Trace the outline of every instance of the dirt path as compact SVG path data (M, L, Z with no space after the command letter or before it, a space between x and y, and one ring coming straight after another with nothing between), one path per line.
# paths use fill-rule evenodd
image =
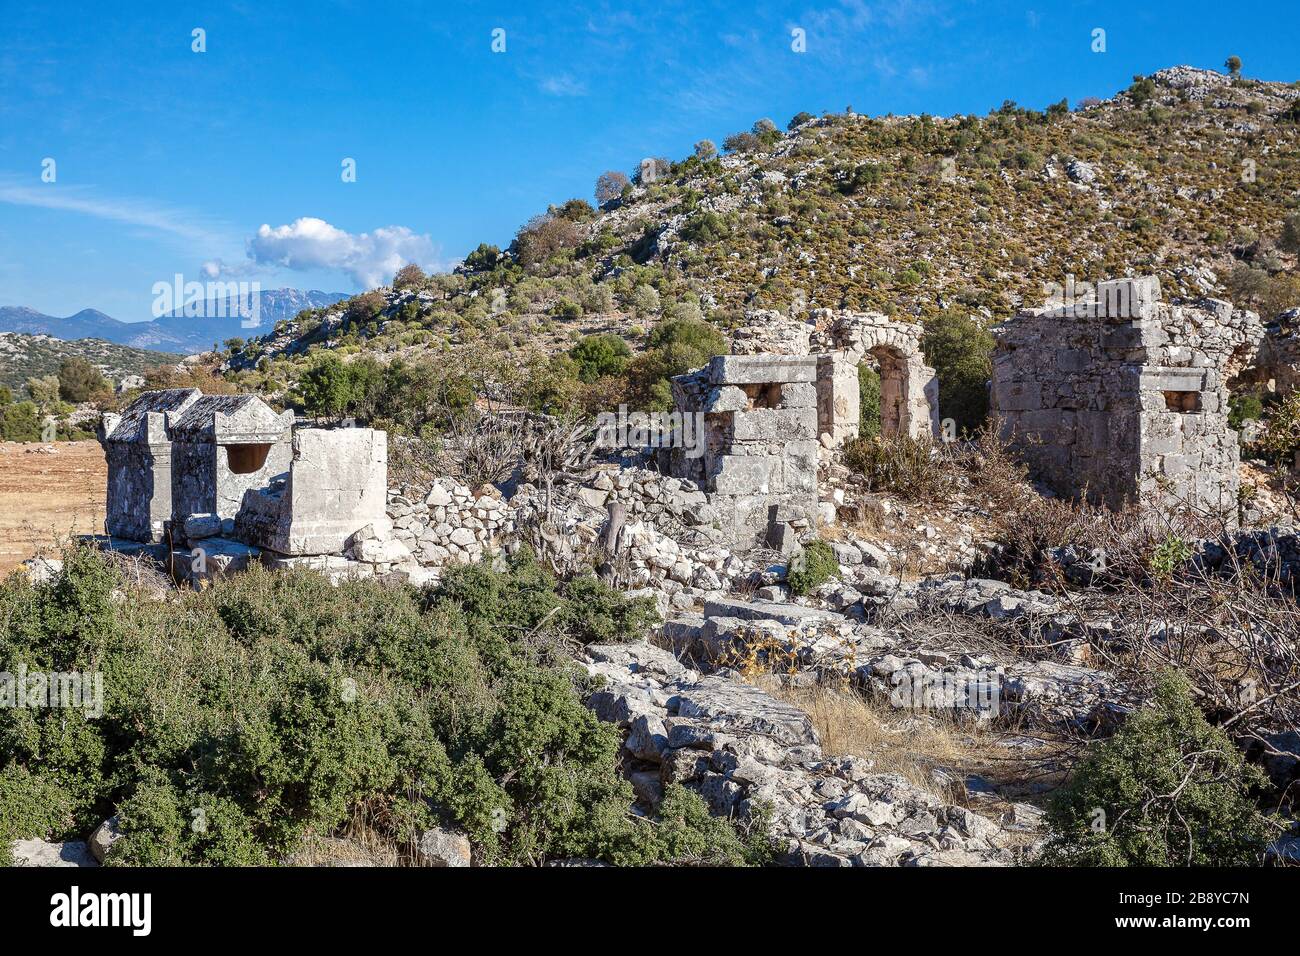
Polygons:
M43 443L0 443L0 576L5 575L22 561L71 533L102 532L107 468L102 450L96 441Z

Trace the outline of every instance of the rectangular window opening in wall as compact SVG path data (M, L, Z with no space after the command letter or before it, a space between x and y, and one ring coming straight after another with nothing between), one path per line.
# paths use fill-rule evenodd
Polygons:
M248 443L226 445L228 467L233 474L250 474L258 471L264 466L272 445L271 443Z
M1167 390L1163 392L1168 410L1181 413L1201 412L1201 393L1197 391L1185 391Z

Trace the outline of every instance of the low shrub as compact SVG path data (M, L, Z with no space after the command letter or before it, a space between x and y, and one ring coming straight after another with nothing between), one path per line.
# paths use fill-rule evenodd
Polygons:
M499 572L479 565L449 569L440 588L424 591L360 580L334 586L311 572L276 573L258 567L162 602L133 592L104 555L74 547L54 580L34 586L18 574L0 583L0 659L30 671L99 671L104 681L103 713L96 719L75 708L0 708L0 848L16 838L83 839L101 820L118 812L125 835L110 851L109 864L261 865L283 860L311 836L337 832L360 814L398 847L409 847L420 830L437 822L462 827L485 863L524 864L577 855L626 864L758 861L761 846L707 811L697 794L670 791L662 816L649 821L630 814L633 790L618 772L619 730L597 720L582 702L589 681L562 650L563 643L630 640L654 618L647 601L629 601L591 577L560 583L525 552Z
M819 539L807 545L791 562L787 578L787 584L792 594L805 595L813 591L837 575L839 571L839 565L829 544Z
M939 497L950 492L956 480L955 469L942 450L931 441L904 436L888 438L878 437L860 437L846 442L843 447L843 460L845 465L865 478L869 490L876 492L892 492L914 500Z
M1224 733L1207 722L1195 703L1187 679L1171 670L1157 680L1153 705L1136 711L1113 738L1093 745L1067 785L1058 792L1046 817L1051 831L1040 860L1051 865L1088 866L1240 866L1260 863L1271 828L1267 817L1260 813L1250 791L1264 784L1262 773L1248 764Z

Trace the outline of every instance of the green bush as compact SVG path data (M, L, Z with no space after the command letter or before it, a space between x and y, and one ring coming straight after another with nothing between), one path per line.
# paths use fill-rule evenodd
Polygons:
M1229 416L1228 421L1229 427L1238 430L1248 421L1257 421L1264 415L1264 408L1261 395L1255 391L1249 391L1233 394L1229 400Z
M787 578L787 584L792 594L805 595L811 592L837 575L839 571L839 565L829 544L819 539L807 545L791 562Z
M34 442L41 440L41 425L38 406L29 400L0 406L0 440L20 442Z
M620 336L610 333L601 335L585 336L569 350L569 356L577 363L579 380L588 383L593 382L602 377L621 374L626 367L631 354L630 348Z
M987 419L989 410L988 382L991 374L991 357L994 344L992 335L965 313L947 312L938 315L926 323L921 345L927 363L936 370L939 387L939 412L942 418L954 419L960 433L970 434L978 430Z
M859 437L870 439L880 436L881 418L881 383L879 373L864 363L859 368L860 414Z
M1262 773L1248 764L1224 732L1211 726L1197 707L1186 679L1173 671L1159 675L1153 705L1136 711L1113 738L1093 745L1067 785L1058 792L1046 817L1051 831L1041 858L1046 864L1080 866L1233 866L1259 864L1269 835L1270 825L1251 797L1251 791L1265 784Z
M635 359L628 368L634 397L646 410L670 408L672 403L669 379L705 365L712 357L728 352L728 341L716 328L704 322L687 319L675 319L660 323L649 336L647 351Z
M0 660L43 670L99 669L103 674L104 714L93 720L74 710L0 708L0 846L17 837L81 838L116 811L125 835L110 852L110 864L260 865L284 859L310 835L336 832L359 814L400 847L422 828L440 821L464 828L485 863L538 863L554 857L585 856L626 864L754 861L758 852L729 823L710 817L698 795L671 792L658 819L631 816L632 790L618 772L619 732L582 705L587 679L560 648L568 641L626 640L641 632L654 615L645 601L630 602L591 577L561 583L525 553L499 572L480 566L450 568L440 588L427 592L359 580L335 586L311 572L275 573L259 567L163 602L135 593L100 554L72 548L61 575L36 587L19 575L0 582Z

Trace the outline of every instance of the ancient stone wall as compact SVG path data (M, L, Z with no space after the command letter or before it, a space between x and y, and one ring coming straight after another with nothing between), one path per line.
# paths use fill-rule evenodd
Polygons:
M893 320L879 313L820 309L811 313L818 330L812 338L812 348L825 356L827 371L818 381L822 400L819 427L835 446L858 434L859 418L858 368L870 358L878 365L881 382L881 434L887 437L902 436L920 439L939 434L938 380L934 369L925 364L921 347L922 327L918 324Z
M1175 304L1159 302L1159 281L1152 277L1100 283L1095 300L1024 311L997 329L991 401L1003 436L1019 448L1035 474L1059 494L1078 496L1113 507L1163 494L1202 508L1235 506L1239 455L1237 433L1228 427L1227 377L1263 336L1257 316L1217 300Z

